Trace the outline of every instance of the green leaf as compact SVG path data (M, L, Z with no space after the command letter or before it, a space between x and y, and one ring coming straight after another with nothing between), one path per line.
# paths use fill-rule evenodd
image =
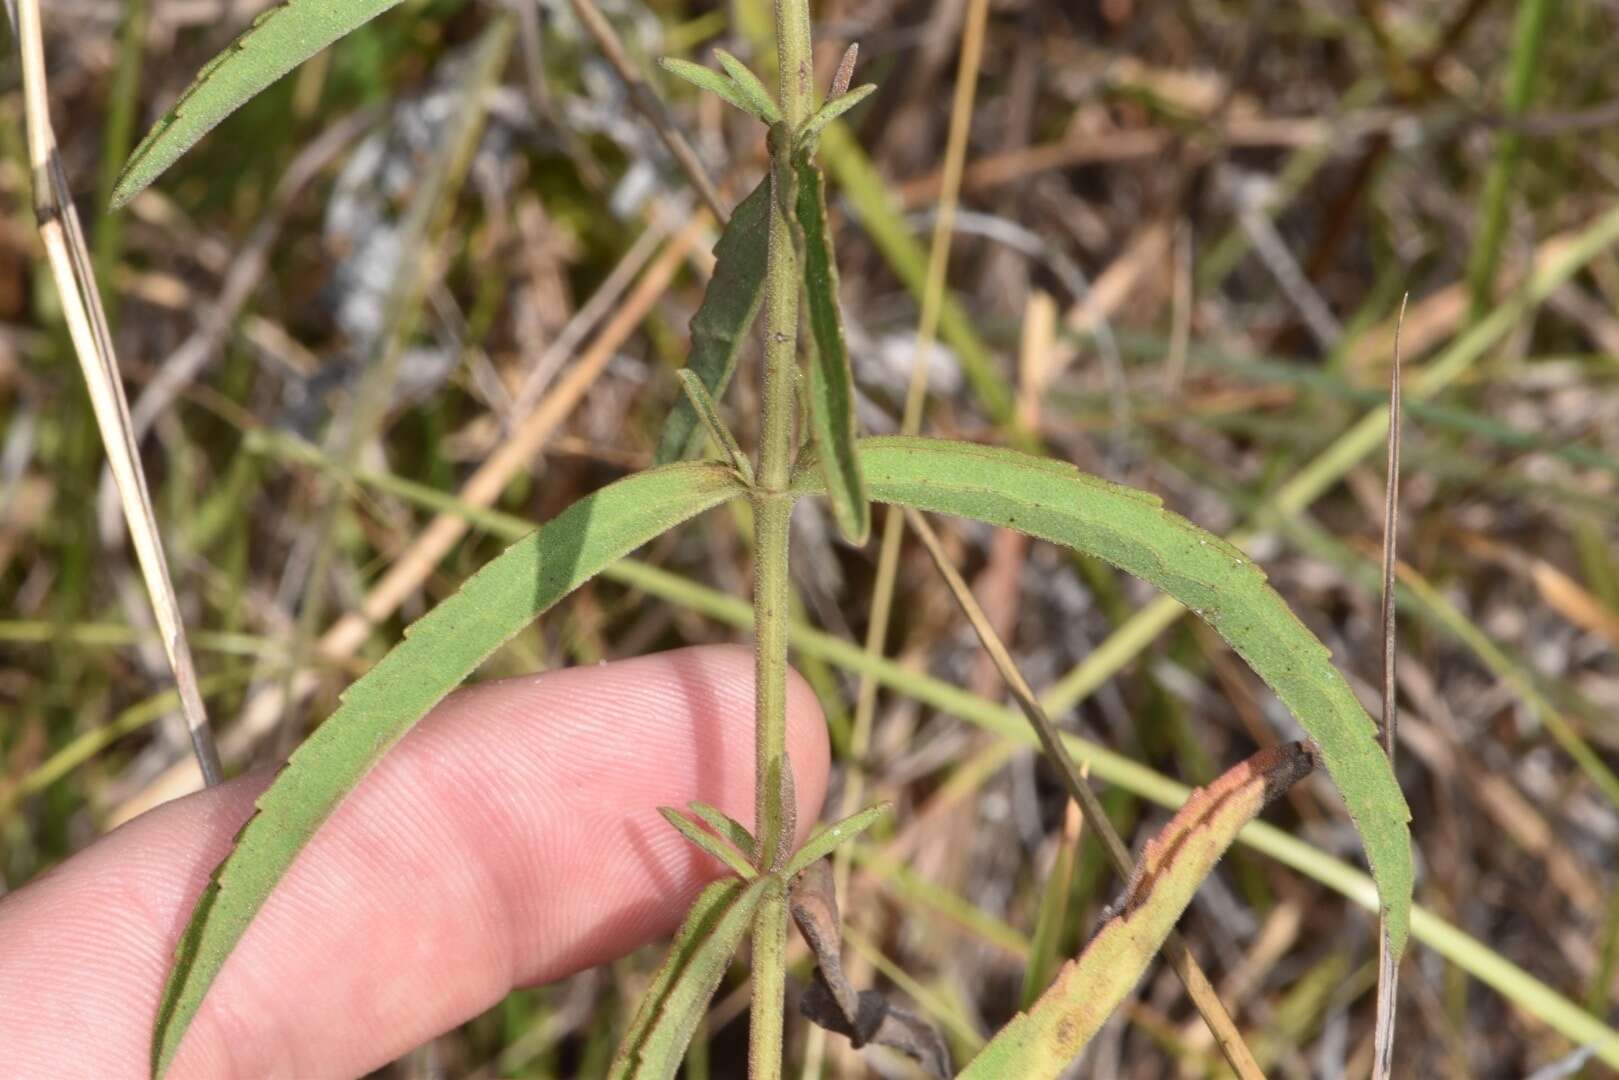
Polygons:
M875 84L864 84L825 102L805 123L798 136L798 148L801 153L808 151L812 153L822 131L831 123L852 109L877 89Z
M748 884L734 878L708 886L694 903L665 960L645 994L608 1073L609 1080L659 1080L674 1077L682 1062L684 1053L757 908L771 877L763 876Z
M741 449L736 439L719 414L717 407L700 378L688 368L677 373L688 401L693 407L707 432L718 448L722 451L744 485L752 487L754 483L754 475L751 463Z
M736 368L737 358L762 305L766 275L770 204L770 183L768 175L736 208L714 251L717 264L703 301L690 323L691 351L686 369L695 373L715 401L721 399ZM698 417L690 402L683 397L675 404L664 428L655 460L661 465L696 453L702 448Z
M113 190L111 208L120 208L152 182L223 119L303 61L355 29L398 4L401 0L287 0L259 15L235 41L202 68L191 85L134 150Z
M752 881L759 872L728 839L706 831L679 811L668 807L663 807L658 811L678 832L693 844L729 868L745 881Z
M845 125L833 123L822 132L818 148L821 158L864 231L906 288L920 301L927 291L929 255L913 234L891 186L879 172ZM990 418L1000 424L1014 424L1014 394L960 297L947 288L939 298L939 338L954 350L966 377Z
M774 124L782 119L780 109L766 87L752 71L736 57L724 50L716 48L715 55L739 91L754 107L751 112L768 124Z
M960 1074L958 1080L1016 1077L1032 1080L1058 1077L1134 987L1200 886L1241 830L1271 800L1313 769L1313 749L1300 742L1264 749L1197 792L1149 844L1118 908L1120 912L1099 930L1077 960L1064 965L1055 982L1027 1013L1016 1016Z
M407 629L404 639L344 694L340 708L291 755L199 900L181 940L159 1010L153 1046L153 1073L164 1074L208 989L273 888L326 818L376 763L418 720L522 627L613 562L681 522L738 494L742 489L728 469L715 463L686 463L640 473L596 491L490 562L457 592Z
M746 856L751 862L755 856L756 846L754 838L749 830L739 822L709 804L695 801L687 805L693 814L705 823L718 834L724 837Z
M880 818L892 810L892 804L885 802L868 808L842 820L815 835L790 858L781 874L789 882L806 867L829 854L843 843L868 829Z
M856 545L864 544L870 533L871 513L859 459L854 449L856 428L853 381L838 300L838 276L832 239L827 223L824 177L817 166L806 161L798 165L797 219L804 236L802 273L805 283L811 351L809 389L811 421L834 516L845 539Z
M668 57L659 59L658 64L671 74L701 89L707 90L735 107L768 123L772 122L750 98L744 89L725 76L703 65L681 59Z
M1344 799L1367 853L1396 956L1402 953L1409 928L1414 873L1406 803L1378 739L1376 726L1332 663L1330 652L1308 631L1266 581L1263 572L1237 548L1163 508L1157 497L1085 475L1068 464L989 447L927 439L873 438L857 444L872 498L1008 527L1095 555L1159 587L1212 626L1278 695L1322 748L1327 768ZM793 485L805 494L825 490L818 463L800 462Z

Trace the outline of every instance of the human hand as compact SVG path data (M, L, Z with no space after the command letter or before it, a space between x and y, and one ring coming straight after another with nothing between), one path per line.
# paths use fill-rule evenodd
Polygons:
M451 696L390 752L320 830L271 896L212 987L176 1059L173 1077L335 1076L361 1074L492 1006L513 987L547 982L615 958L674 929L702 885L720 876L723 868L669 828L655 808L700 799L751 823L754 797L752 657L741 648L706 647L480 685ZM201 890L271 776L262 771L158 808L132 821L0 903L0 1077L139 1077L148 1074L153 1019L177 941ZM795 677L789 685L789 742L802 835L815 823L826 791L828 753L823 720L810 689Z

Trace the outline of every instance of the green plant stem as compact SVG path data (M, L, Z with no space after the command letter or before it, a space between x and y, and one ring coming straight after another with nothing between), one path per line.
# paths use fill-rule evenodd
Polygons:
M754 921L752 943L752 1004L750 1018L749 1080L781 1077L783 1057L788 910L785 886L779 881L772 881L767 885Z
M756 678L756 805L757 861L762 873L775 869L792 831L793 793L782 783L789 766L786 753L786 685L790 595L789 572L789 528L793 497L788 491L792 465L800 287L793 227L789 215L792 135L808 115L812 99L812 62L809 12L806 0L776 0L776 14L781 103L786 131L772 131L772 143L778 159L773 168L767 272L761 433L756 485L753 496L756 530L754 618ZM754 1080L773 1080L781 1075L785 1000L785 944L788 918L785 889L773 885L763 897L754 921L750 1018L750 1077Z

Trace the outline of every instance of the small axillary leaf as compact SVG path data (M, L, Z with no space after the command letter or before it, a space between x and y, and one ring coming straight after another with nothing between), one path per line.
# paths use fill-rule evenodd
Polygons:
M735 107L769 125L781 121L782 115L779 107L761 81L739 60L723 50L715 51L725 71L724 75L700 64L678 58L664 57L657 62L663 69L701 89L708 90Z

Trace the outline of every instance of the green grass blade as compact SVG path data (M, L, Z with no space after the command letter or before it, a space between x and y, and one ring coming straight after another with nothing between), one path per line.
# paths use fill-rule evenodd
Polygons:
M1299 742L1263 750L1196 793L1148 846L1127 889L1120 913L1101 928L1076 961L1065 965L1057 979L1028 1012L1012 1019L959 1076L961 1080L1017 1076L1029 1080L1059 1076L1137 983L1200 886L1243 828L1269 801L1314 768L1312 752Z
M728 838L705 831L696 823L674 808L664 807L658 811L671 826L695 846L725 865L745 881L752 881L757 875L757 870Z
M303 61L400 2L396 0L287 0L258 16L244 33L201 69L191 85L137 146L113 189L111 206L121 207L153 181L227 116Z
M1359 832L1378 886L1396 956L1402 953L1408 931L1414 872L1406 803L1378 741L1376 726L1331 661L1331 655L1267 584L1263 572L1237 548L1163 508L1157 497L1088 476L1069 465L1006 450L926 439L880 438L862 440L858 448L873 499L985 521L1088 552L1160 588L1219 632L1277 694L1318 744ZM818 466L806 464L795 478L795 487L806 492L822 490Z
M876 823L878 819L892 810L892 804L884 802L852 815L834 824L814 836L791 857L782 873L783 877L790 881L793 877L818 859L823 858L844 842L862 833Z
M742 347L762 305L766 273L770 204L770 184L768 175L737 207L715 248L716 267L704 298L690 325L691 352L686 369L695 373L715 401L721 399L733 374ZM697 453L702 445L699 418L689 400L682 396L676 403L664 427L656 457L660 465Z
M772 878L765 875L748 884L733 879L711 885L699 896L646 994L611 1066L608 1080L661 1080L675 1076L709 1001L718 986Z
M863 545L870 534L871 513L855 445L856 428L853 380L838 301L838 277L835 254L827 220L824 178L816 165L807 162L798 166L797 218L804 235L804 276L812 347L809 383L811 420L834 515L843 537L855 545Z
M266 793L198 903L181 940L159 1010L153 1045L153 1070L159 1077L167 1070L206 992L275 885L330 813L389 749L440 700L522 627L610 564L679 523L742 491L729 470L716 464L691 463L644 472L612 484L582 500L489 563L456 593L407 629L404 639L344 694L340 708L299 747Z
M1477 321L1490 307L1507 229L1511 201L1518 188L1517 173L1523 154L1524 134L1510 123L1502 125L1496 136L1496 145L1480 196L1476 237L1467 268L1471 319ZM1514 22L1510 74L1503 111L1511 121L1523 116L1533 101L1540 75L1545 32L1552 12L1559 6L1549 0L1520 0Z

